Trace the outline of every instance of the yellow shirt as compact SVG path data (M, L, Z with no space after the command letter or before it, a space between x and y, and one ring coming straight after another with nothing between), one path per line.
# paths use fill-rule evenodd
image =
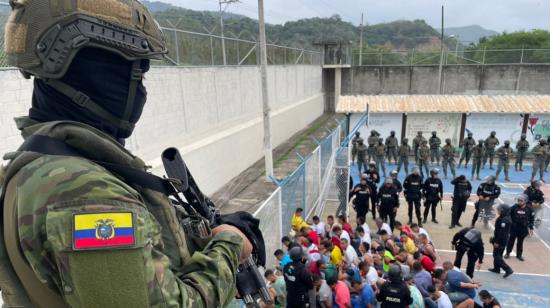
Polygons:
M338 246L334 246L334 247L330 255L330 259L329 262L334 265L336 266L340 264L343 258L343 255L341 250Z
M403 242L405 250L409 253L412 254L414 254L417 250L417 248L412 240L408 237L407 236L407 240L404 244Z
M293 214L292 220L291 223L292 228L296 231L301 231L301 228L305 226L310 226L304 221L303 217L299 216L296 216L296 214Z

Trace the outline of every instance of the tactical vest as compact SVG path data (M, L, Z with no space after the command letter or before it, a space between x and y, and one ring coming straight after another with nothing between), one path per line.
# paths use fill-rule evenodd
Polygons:
M51 289L39 281L30 267L20 249L17 237L18 232L17 225L5 218L6 213L10 214L16 213L16 201L11 179L18 176L18 171L26 165L45 154L27 151L18 151L6 155L5 159L10 159L8 166L3 170L1 203L3 208L1 216L0 237L0 285L6 305L29 307L66 307L67 305L58 292ZM61 121L41 123L33 123L27 118L21 118L16 120L25 140L34 135L46 136L60 140L78 151L79 156L94 161L99 161L124 166L141 170L146 170L146 165L141 159L133 155L110 136L92 127L81 123L68 121ZM173 206L167 196L150 189L142 188L136 185L131 185L141 196L145 202L147 209L156 219L162 227L162 239L165 248L163 252L170 260L172 269L177 272L183 272L183 266L189 262L193 251L201 249L201 244L192 240L185 235Z

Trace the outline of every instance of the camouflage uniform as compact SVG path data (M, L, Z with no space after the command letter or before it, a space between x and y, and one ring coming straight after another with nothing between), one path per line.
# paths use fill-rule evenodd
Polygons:
M377 170L382 171L382 174L385 178L386 173L385 172L385 160L386 148L384 144L383 145L383 140L381 137L375 147L376 165Z
M550 138L550 136L546 136L548 137L545 139L547 141L546 148L547 155L546 156L545 163L545 167L544 172L546 172L548 171L548 167L550 163L550 143L549 145L548 141Z
M392 157L395 164L397 164L398 157L397 153L398 141L396 137L394 132L392 132L390 136L386 138L385 142L387 154L387 159L389 164L390 163L391 165Z
M4 215L0 216L0 285L5 306L16 307L226 307L234 298L236 287L236 273L244 243L239 235L227 231L201 241L185 234L180 223L181 214L176 212L170 199L163 194L128 183L96 162L100 161L140 171L147 170L145 162L127 151L113 136L123 139L131 135L137 118L131 115L144 105L144 94L138 91L150 59L162 60L167 51L162 32L153 17L139 1L131 0L57 1L47 0L11 1L12 12L5 29L5 49L9 65L16 66L27 76L35 76L35 84L43 83L71 100L97 121L98 127L111 126L116 132L110 134L78 121L35 122L25 117L16 120L25 140L56 140L76 150L79 156L49 155L28 151L10 153L4 157L10 160L3 174L2 205ZM104 108L106 101L96 101L103 97L112 102L122 88L103 89L102 96L80 92L82 84L69 84L63 79L73 60L87 47L101 50L102 54L109 53L116 54L121 68L129 68L124 80L126 102L116 101L122 107L120 114ZM77 114L74 119L84 119Z
M405 174L407 175L409 174L408 167L409 163L408 162L408 156L410 155L411 149L412 148L408 145L408 141L405 137L405 139L403 139L402 143L398 150L399 160L397 168L397 170L398 174L402 166L404 166Z
M232 300L235 290L235 274L243 244L242 239L237 234L219 233L202 249L192 243L183 232L169 199L162 194L129 185L113 174L92 161L101 160L145 170L145 163L121 147L114 139L87 125L70 122L59 122L35 123L27 119L21 127L25 138L37 134L49 136L62 140L82 152L84 157L42 155L22 166L9 182L4 207L14 209L19 244L26 260L39 280L61 295L70 306L80 306L85 303L100 307L152 306L211 307L225 306ZM93 215L110 217L110 213L131 213L130 227L134 242L126 245L94 249L78 250L75 246L76 229L75 220L77 215ZM22 153L8 167L30 154Z
M441 140L440 138L436 136L435 132L433 132L432 135L429 140L430 154L430 160L432 164L436 162L438 166L440 163L440 150Z
M379 139L376 131L372 130L374 131L371 131L371 136L369 136L367 140L368 146L368 154L367 161L374 161L375 159L375 147L378 143L378 139Z
M429 169L428 165L429 165L430 154L430 150L428 146L426 141L424 141L418 150L418 164L421 174L423 178L427 177L429 174ZM423 167L424 169L426 173L423 172Z
M418 150L420 146L421 146L423 142L428 141L422 136L422 132L418 132L417 136L413 139L413 149L415 157L415 161L417 165L419 163L419 159Z
M498 180L501 171L504 170L505 177L505 181L510 181L509 176L509 170L510 158L512 155L513 150L510 146L510 142L506 139L505 144L505 145L500 147L496 152L496 154L498 158L498 165L496 173L496 180Z
M482 163L482 161L485 156L483 143L484 141L480 139L478 145L474 146L472 150L472 180L476 179L479 180L480 178L480 171ZM475 178L473 177L476 176Z
M545 161L548 154L548 150L545 139L541 139L539 144L534 147L532 151L534 157L533 160L533 167L532 171L531 180L532 182L534 180L537 173L538 171L540 174L540 180L544 182L544 175Z
M515 170L518 171L518 170L523 171L523 161L526 154L528 150L530 145L528 141L525 138L527 137L524 135L522 135L521 140L516 143L516 149L517 151L515 165Z
M484 168L488 160L491 168L489 169L493 169L493 158L494 160L496 146L499 145L499 141L492 132L491 134L485 141L485 155L483 159L482 169L483 168Z
M356 163L357 147L357 140L361 138L359 134L356 134L352 139L351 144L352 142L352 148L351 152L352 154L352 158L351 160L352 164Z
M443 146L442 151L442 163L443 171L445 179L447 179L447 166L449 166L452 176L453 180L455 178L456 174L454 157L455 149L451 144L451 140L447 138L446 145Z
M462 144L460 145L464 148L463 149L459 162L458 167L459 169L461 165L463 160L465 160L465 164L464 167L467 168L468 163L470 160L472 154L472 150L476 143L471 134L469 134L469 136L463 140Z
M357 165L359 174L360 176L362 174L362 170L366 171L367 169L368 162L366 160L368 148L367 147L363 142L363 138L359 138L357 142Z

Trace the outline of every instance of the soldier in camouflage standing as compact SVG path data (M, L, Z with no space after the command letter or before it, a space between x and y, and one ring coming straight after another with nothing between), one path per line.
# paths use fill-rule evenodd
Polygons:
M420 170L422 178L423 177L424 178L428 177L429 173L429 167L430 153L430 149L427 144L427 140L423 140L421 145L418 150L418 166ZM425 169L425 174L424 172Z
M357 140L361 138L360 136L360 132L358 130L355 134L354 138L353 136L351 143L352 141L352 161L351 159L352 164L356 163L357 149Z
M385 169L385 160L386 148L383 142L383 138L379 138L377 143L375 147L376 165L376 167L380 173L380 171L382 172L382 176L385 177L386 176Z
M35 76L31 108L28 117L17 118L17 125L25 140L20 150L4 157L10 160L3 172L2 205L4 215L0 215L0 283L4 305L15 307L224 307L230 304L236 292L236 272L240 261L248 257L252 249L251 242L238 228L223 224L211 230L211 235L199 243L183 230L177 213L167 195L135 185L107 166L113 166L141 174L148 170L145 162L122 147L124 140L130 137L145 105L147 93L142 81L152 59L162 60L167 51L161 30L151 14L138 0L57 1L11 1L12 12L6 27L5 51L9 65L18 67L25 77Z
M456 175L455 168L455 164L454 157L455 149L452 145L451 143L451 139L448 138L444 141L447 143L443 146L442 151L442 164L444 176L445 179L447 179L447 166L449 166L452 176L453 180L454 179Z
M535 177L538 171L540 174L539 180L544 181L544 170L545 166L546 158L548 154L547 139L541 138L538 145L535 146L532 151L534 157L533 160L533 165L531 178L531 182L535 180Z
M483 161L482 168L484 168L489 159L490 169L493 170L493 161L495 156L495 152L496 146L500 144L495 131L490 132L490 136L486 138L485 143L485 155Z
M550 140L550 135L545 138L547 142L546 145L546 151L547 153L545 161L545 165L544 172L546 172L548 171L548 167L550 163L550 144L548 142L549 138Z
M522 167L523 167L523 161L526 154L528 150L530 145L528 141L526 139L526 134L522 134L521 137L520 142L519 140L516 144L516 149L517 151L515 165L515 171L524 171Z
M423 134L420 130L419 132L418 130L417 135L413 140L413 149L415 157L415 161L418 166L419 163L419 159L418 150L424 141L426 141L426 140L423 136Z
M461 165L463 160L465 160L465 164L464 167L467 168L472 154L472 150L476 143L473 137L473 136L472 132L468 133L468 137L463 140L461 144L463 148L463 149L458 165L459 169Z
M408 139L404 138L398 150L399 160L397 168L397 170L398 174L400 170L403 165L405 172L406 176L408 173L408 164L409 166L408 159L411 151L411 147L408 144Z
M379 140L378 133L374 130L372 130L370 135L367 140L368 146L368 154L367 161L374 161L375 159L375 147L378 143L378 138Z
M480 180L480 171L483 159L485 156L484 140L480 139L479 139L477 145L473 147L472 152L472 172L471 179L473 180L475 179Z
M441 139L437 136L437 132L433 131L431 136L429 140L430 154L430 160L433 165L434 161L439 167L440 161L440 151Z
M367 169L367 159L366 161L368 149L364 142L362 138L358 138L357 141L357 148L356 146L357 152L357 160L358 174L361 175L363 170L366 171Z
M393 160L395 164L397 164L398 158L397 152L398 142L397 138L395 136L395 131L391 131L389 137L387 137L385 142L387 154L387 160L390 165L393 157Z
M510 181L509 176L509 169L510 159L512 156L513 151L511 147L510 146L510 141L505 139L504 144L504 145L499 148L496 152L496 154L498 158L498 165L496 173L496 180L498 180L501 171L504 170L505 177L505 181Z

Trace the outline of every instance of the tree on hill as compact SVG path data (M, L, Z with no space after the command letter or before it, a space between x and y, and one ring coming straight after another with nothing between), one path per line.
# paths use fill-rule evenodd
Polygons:
M476 50L474 57L476 61L480 62L485 61L485 63L517 63L521 62L526 63L550 63L550 32L545 30L532 30L530 31L521 31L509 33L504 33L488 38L484 38L480 39L479 43L470 46L469 50ZM502 51L502 49L516 49L514 50Z

